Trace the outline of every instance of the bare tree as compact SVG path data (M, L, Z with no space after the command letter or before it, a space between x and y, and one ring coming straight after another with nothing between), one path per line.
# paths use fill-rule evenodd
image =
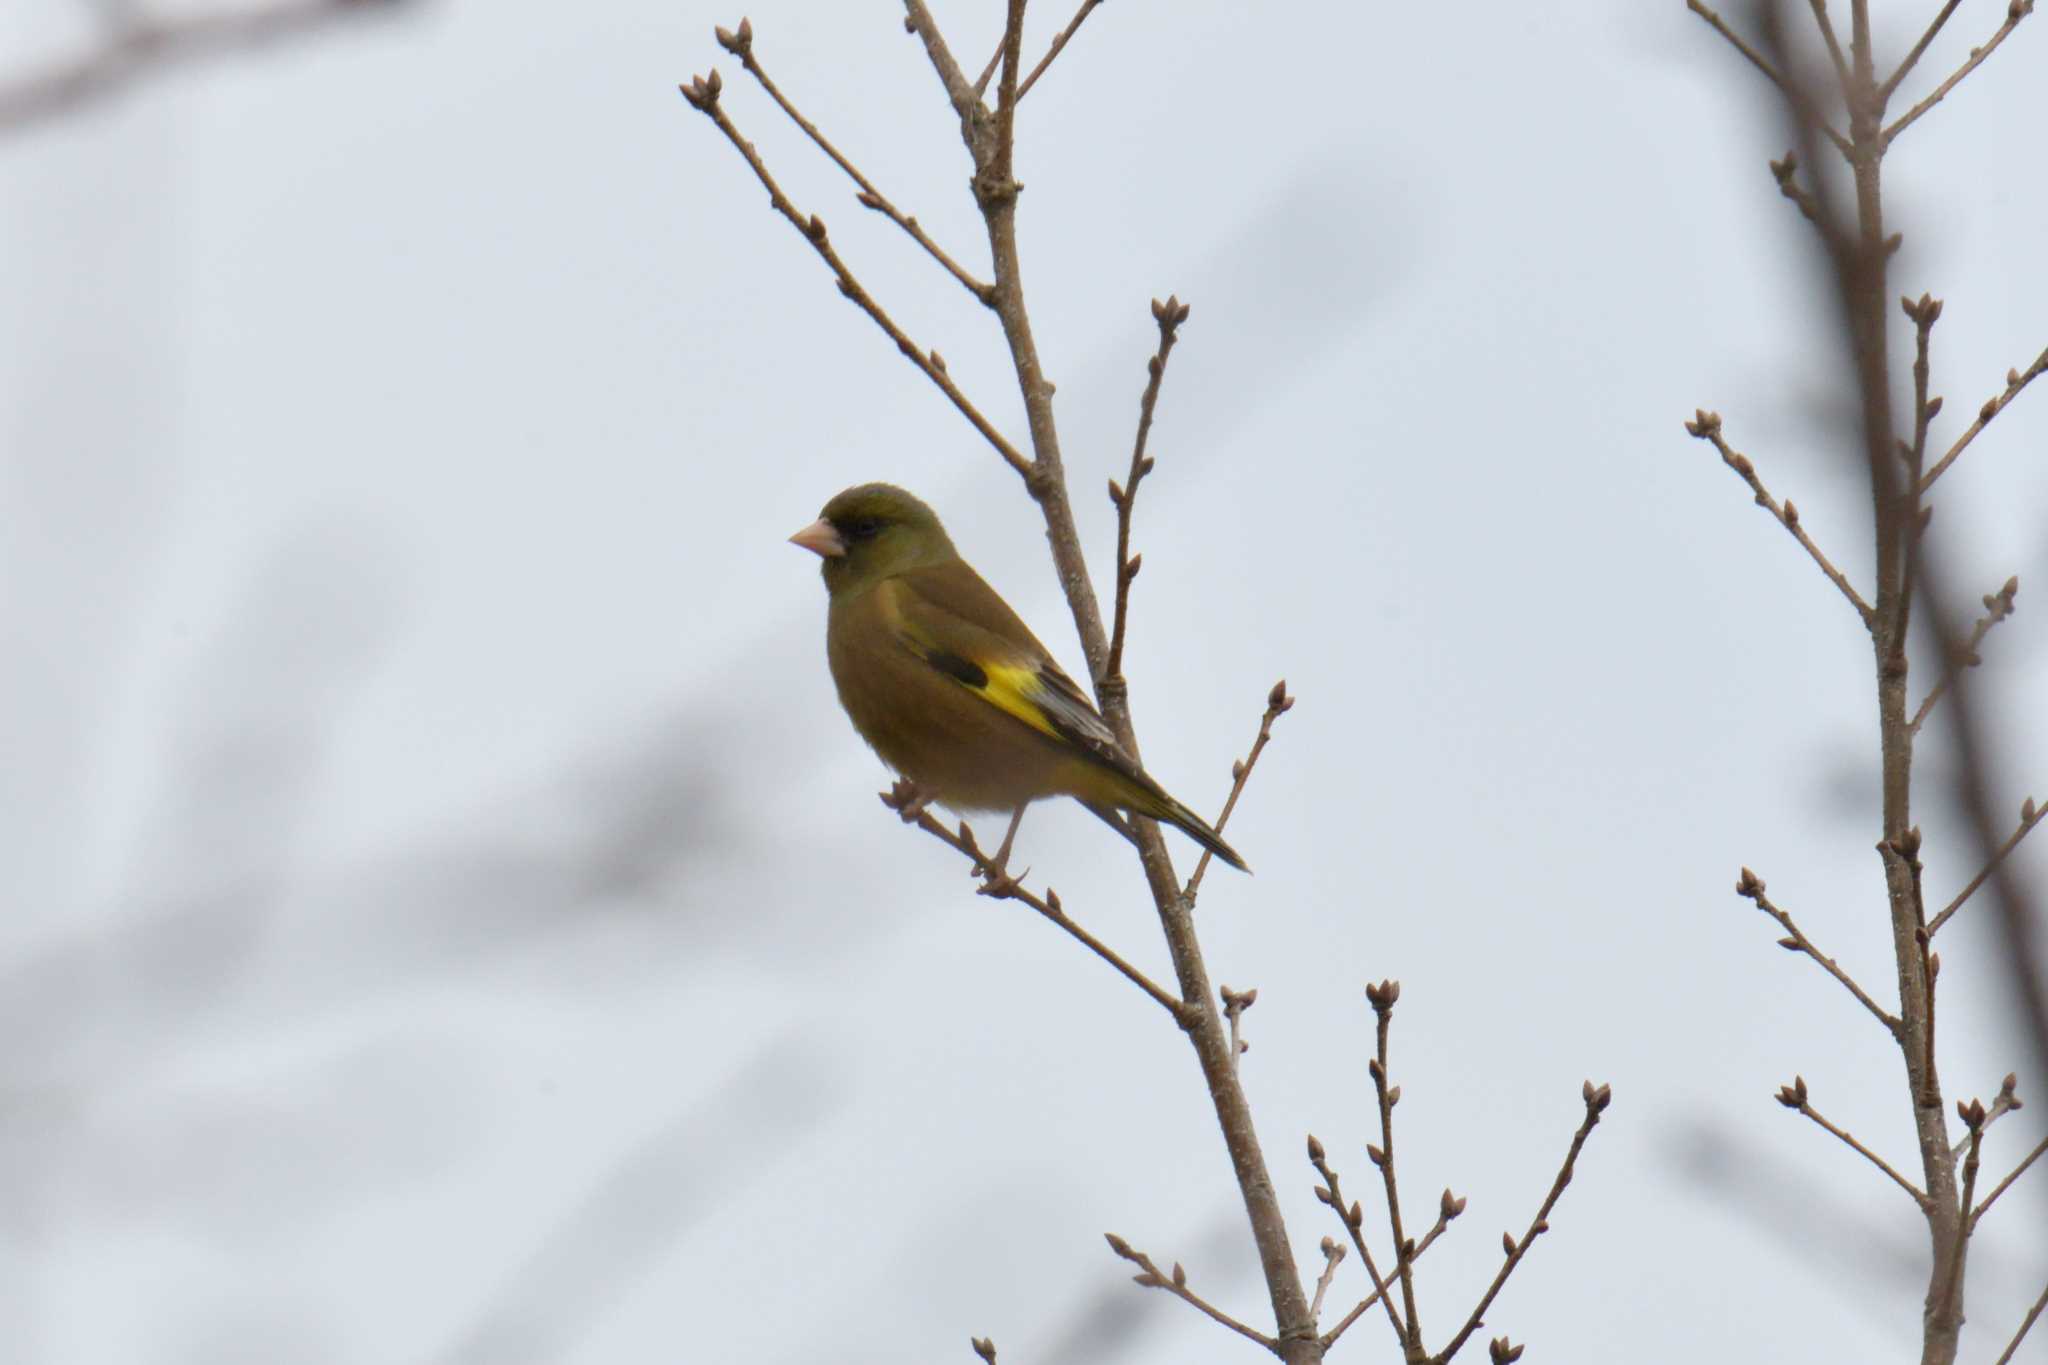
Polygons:
M1880 76L1867 0L1851 0L1846 48L1822 0L1810 0L1814 30L1828 62L1825 74L1810 77L1800 66L1776 3L1756 11L1754 43L1699 0L1687 4L1772 82L1782 99L1795 147L1769 166L1779 190L1814 227L1839 326L1844 366L1858 405L1851 449L1869 484L1876 581L1860 590L1813 539L1793 502L1770 493L1753 461L1730 444L1718 413L1701 410L1685 429L1713 446L1771 516L1784 526L1857 615L1873 647L1881 807L1878 849L1896 973L1895 1006L1858 982L1804 932L1748 867L1735 887L1782 930L1780 946L1812 959L1886 1032L1899 1052L1915 1137L1917 1180L1818 1110L1803 1076L1778 1090L1778 1100L1857 1153L1910 1199L1925 1218L1929 1240L1921 1360L1936 1365L1956 1360L1963 1325L1967 1260L1972 1232L1999 1197L2048 1149L2044 1140L1979 1198L1984 1142L1993 1123L2020 1106L2017 1074L2008 1074L1991 1102L1957 1101L1960 1136L1950 1129L1936 1041L1939 930L1988 885L1997 903L2036 1075L2048 1050L2048 1022L2032 907L2007 858L2043 816L2030 796L2011 827L1994 816L1984 740L1965 677L1988 633L2014 612L2017 578L1982 597L1982 613L1966 634L1951 623L1952 601L1929 531L1929 492L1993 419L2048 367L2048 349L1978 407L1973 421L1936 457L1932 436L1943 400L1930 392L1930 340L1943 303L1925 293L1899 300L1914 335L1910 432L1896 431L1889 352L1890 265L1902 237L1888 226L1882 169L1890 146L1979 67L2033 10L2032 0L2010 0L2000 27L1959 66L1901 114L1891 104L1959 4L1947 0L1888 74ZM1981 869L1940 909L1930 914L1923 888L1922 837L1912 811L1915 750L1925 724L1945 699L1956 737L1959 801L1978 834ZM1908 649L1917 601L1942 669L1916 704L1909 694ZM1998 1359L2010 1359L2048 1300L2046 1289Z
M969 267L901 209L803 114L765 71L750 21L717 31L717 39L771 99L856 185L856 202L896 223L946 274L992 313L1009 352L1026 417L1027 439L1014 443L953 379L940 352L914 340L858 279L820 217L795 205L730 115L719 73L691 78L682 93L727 138L768 193L772 208L797 230L833 275L837 286L945 396L1015 473L1044 521L1053 563L1078 633L1099 707L1127 753L1140 753L1123 661L1131 589L1143 561L1130 549L1138 489L1155 466L1146 446L1168 361L1190 309L1176 298L1152 302L1159 343L1148 364L1130 462L1122 480L1108 480L1118 525L1113 613L1106 624L1077 533L1053 399L1027 308L1019 235L1014 133L1022 102L1101 2L1085 0L1028 71L1023 52L1026 0L1009 0L1001 41L977 76L962 67L923 0L905 0L905 26L919 41L955 115L972 165L971 189L988 237L987 267ZM1400 985L1388 980L1367 990L1376 1018L1376 1048L1370 1065L1382 1131L1366 1152L1378 1172L1392 1248L1376 1258L1369 1248L1363 1206L1345 1196L1321 1142L1307 1139L1319 1198L1339 1214L1346 1236L1322 1240L1323 1269L1312 1289L1304 1284L1238 1070L1243 1017L1258 993L1215 988L1195 931L1194 911L1209 855L1183 883L1154 824L1133 818L1129 828L1175 972L1172 990L1154 981L1068 913L1055 891L1033 892L1003 874L966 824L950 829L914 803L901 784L884 802L971 860L986 896L1020 901L1062 929L1152 999L1189 1040L1224 1139L1264 1276L1274 1327L1261 1331L1195 1293L1178 1262L1165 1269L1119 1236L1108 1238L1113 1252L1138 1267L1137 1283L1167 1291L1291 1365L1320 1361L1348 1326L1378 1306L1410 1365L1452 1359L1483 1324L1485 1313L1548 1222L1583 1146L1610 1101L1609 1087L1584 1084L1582 1117L1549 1192L1523 1233L1503 1236L1503 1262L1468 1314L1435 1348L1427 1346L1415 1291L1416 1261L1466 1207L1449 1189L1438 1198L1436 1220L1419 1239L1409 1233L1396 1171L1393 1114L1401 1089L1389 1080L1389 1032ZM1216 828L1226 824L1277 721L1295 703L1282 682L1271 688L1251 751L1238 764ZM1348 1247L1355 1249L1373 1288L1328 1330L1321 1327L1324 1302ZM1522 1350L1502 1336L1490 1346L1495 1361L1515 1360ZM974 1341L983 1360L996 1361L993 1343Z

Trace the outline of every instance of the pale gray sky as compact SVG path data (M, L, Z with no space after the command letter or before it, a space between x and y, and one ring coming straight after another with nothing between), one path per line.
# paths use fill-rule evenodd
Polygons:
M446 1L170 74L0 143L0 828L7 830L0 958L0 1341L33 1362L969 1362L968 1335L993 1335L1007 1364L1254 1359L1254 1348L1127 1279L1100 1239L1115 1230L1254 1322L1266 1312L1224 1154L1187 1048L1144 1000L1026 911L974 898L962 863L874 804L885 777L833 703L815 564L782 540L843 485L885 477L933 500L971 559L1079 672L1037 516L1014 477L854 309L675 84L717 65L733 116L889 307L1012 432L1023 426L991 320L850 192L711 40L737 9ZM1922 1226L1887 1184L1770 1098L1797 1071L1830 1117L1904 1158L1911 1130L1890 1045L1731 888L1743 863L1873 990L1887 985L1868 644L1841 600L1681 422L1706 405L1849 571L1867 574L1866 497L1833 432L1840 395L1801 223L1764 168L1783 142L1764 85L1678 3L1273 6L1126 0L1101 8L1023 107L1025 274L1097 574L1114 546L1103 480L1125 467L1157 295L1193 304L1159 409L1127 670L1149 767L1192 806L1214 809L1276 677L1298 694L1230 829L1257 877L1210 876L1200 917L1215 977L1259 992L1245 1074L1304 1266L1335 1224L1312 1198L1306 1131L1363 1195L1371 1120L1365 981L1400 977L1394 1066L1410 1199L1453 1186L1471 1206L1423 1267L1424 1324L1441 1341L1541 1198L1593 1077L1617 1096L1547 1236L1488 1317L1544 1360L1896 1359L1918 1335ZM1945 297L1934 366L1949 433L2048 342L2048 187L2034 170L2048 36L2027 26L1890 157L1899 290ZM782 0L751 11L762 61L890 195L969 261L984 258L955 126L919 48L889 4ZM2014 808L2048 763L2039 717L2048 395L2027 394L1939 485L1937 525L1970 598L2019 573L2021 611L1986 648ZM1037 810L1019 854L1098 933L1164 970L1136 867L1084 812ZM1999 1014L1997 939L1967 913L1944 941L1943 1069L1953 1094L1990 1096L2020 1055ZM2038 1190L1985 1224L1972 1257L1969 1354L1989 1359L2048 1276ZM0 23L0 51L25 70L83 32L77 0L36 0ZM1966 0L1924 65L1931 81L1995 28L2004 0ZM1943 898L1975 869L1966 841L1929 800L1929 882ZM2001 1172L2040 1135L2048 1078L2022 1078L2029 1108L1993 1131L1986 1163ZM936 5L964 54L993 46L997 5ZM1934 5L1884 3L1881 50L1896 54ZM1383 1322L1365 1321L1335 1358L1393 1359ZM1034 51L1070 12L1034 6Z

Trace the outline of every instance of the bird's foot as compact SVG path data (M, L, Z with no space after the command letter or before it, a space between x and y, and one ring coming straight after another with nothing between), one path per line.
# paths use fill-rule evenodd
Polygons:
M1029 867L1012 875L1004 867L979 864L976 872L982 879L982 884L977 890L977 894L1001 900L1015 897L1021 888L1023 879L1029 875Z
M898 812L903 822L907 824L917 823L934 799L932 794L921 791L915 783L908 779L898 779L889 792L882 795L883 803Z

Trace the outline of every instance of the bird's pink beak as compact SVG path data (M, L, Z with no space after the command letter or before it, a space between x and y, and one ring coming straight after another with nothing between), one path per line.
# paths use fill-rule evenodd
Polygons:
M846 555L846 544L835 527L827 520L820 518L789 537L789 542L816 553L823 558L837 558Z

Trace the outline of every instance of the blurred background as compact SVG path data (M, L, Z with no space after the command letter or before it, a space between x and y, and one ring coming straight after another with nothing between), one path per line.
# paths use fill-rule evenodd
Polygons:
M875 292L1008 431L1024 428L993 321L874 214L714 44L704 4L378 3L26 0L0 13L0 1274L3 1354L34 1363L968 1361L971 1332L1019 1363L1251 1358L1183 1305L1133 1287L1100 1238L1117 1231L1253 1323L1267 1313L1235 1187L1188 1049L1143 998L1024 909L974 898L963 861L874 804L886 776L834 704L815 562L782 540L843 485L884 477L933 500L971 558L1080 675L1037 514L1005 467L853 308L675 84L717 65L732 115ZM1372 1127L1366 980L1402 979L1393 1055L1409 1198L1452 1187L1472 1204L1421 1271L1427 1334L1447 1336L1534 1211L1595 1079L1617 1096L1556 1218L1487 1321L1552 1359L1895 1358L1917 1348L1925 1228L1882 1178L1770 1098L1797 1071L1828 1116L1905 1163L1909 1117L1891 1044L1731 888L1746 862L1821 945L1889 999L1869 646L1845 604L1682 421L1707 406L1851 575L1868 578L1867 505L1806 230L1765 171L1784 141L1767 87L1680 4L1260 6L1123 0L1096 13L1022 109L1025 275L1098 582L1115 544L1103 480L1124 471L1158 295L1193 304L1158 410L1127 670L1149 767L1192 806L1215 810L1276 677L1298 694L1229 829L1259 875L1209 877L1200 916L1216 979L1259 991L1245 1075L1305 1269L1336 1224L1311 1197L1305 1132L1358 1184ZM2048 37L2025 27L1890 156L1896 288L1948 300L1935 342L1940 445L2048 341L2048 185L2032 170ZM987 258L953 118L894 6L764 0L751 12L760 59L806 113L974 270ZM1935 522L1966 612L2015 572L2021 609L1984 647L2005 811L2048 775L2040 708L2048 395L2027 394L1940 483ZM1135 863L1082 811L1039 809L1018 855L1090 927L1162 975L1166 962ZM1942 1068L1959 1099L2022 1065L1986 904L1943 934ZM1972 1252L1967 1353L1992 1355L2048 1276L2040 1173L1985 1223ZM1930 893L1944 900L1976 870L1934 726L1920 762ZM1915 98L1998 26L2005 0L1966 0L1908 88ZM2021 1075L2027 1107L1987 1139L1987 1179L2039 1139L2048 1077ZM964 62L994 50L1000 5L936 5ZM1880 4L1879 51L1895 61L1935 5ZM1335 1358L1392 1358L1383 1324L1364 1320ZM1072 11L1037 6L1026 51L1037 54ZM1348 1262L1330 1299L1342 1311L1366 1285Z

